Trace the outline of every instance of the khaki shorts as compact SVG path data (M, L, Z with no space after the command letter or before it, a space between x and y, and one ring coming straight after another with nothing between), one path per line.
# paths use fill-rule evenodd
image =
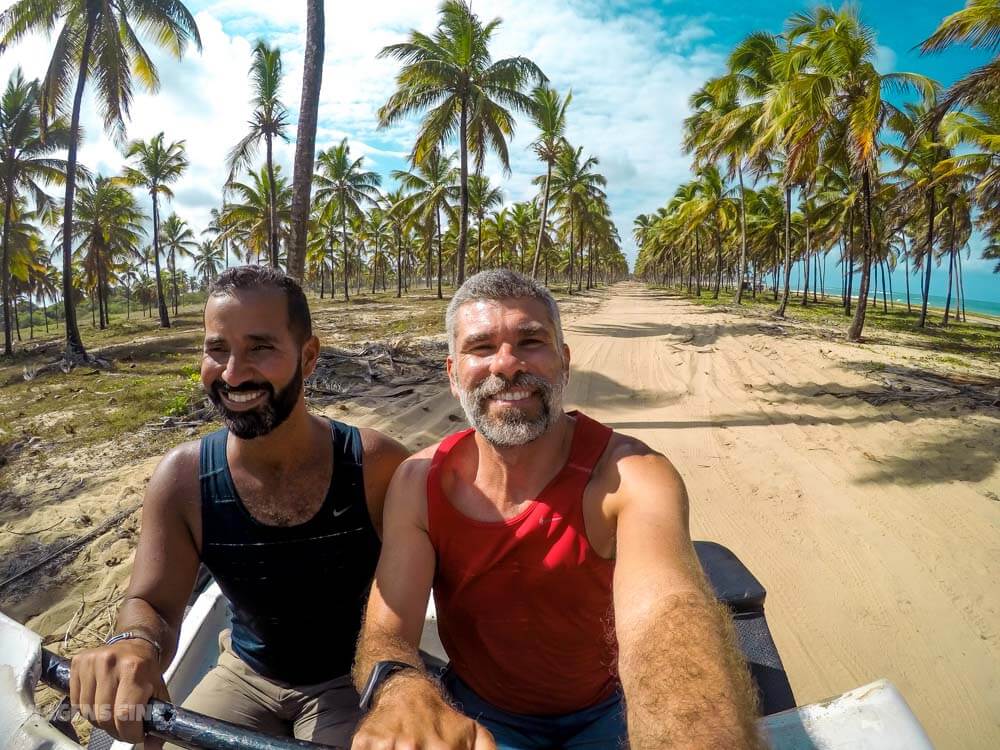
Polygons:
M359 699L348 674L326 682L308 686L295 686L269 679L255 672L232 651L230 631L225 629L219 636L220 656L217 665L211 669L182 704L187 709L275 736L289 737L347 748L361 715L358 705ZM167 748L180 749L168 744Z

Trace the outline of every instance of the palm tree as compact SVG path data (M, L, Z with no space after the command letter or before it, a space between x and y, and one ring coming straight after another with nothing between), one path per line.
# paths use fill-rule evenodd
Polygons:
M173 212L163 223L160 229L160 241L164 251L167 255L171 278L174 315L178 315L179 295L178 290L176 261L178 255L185 257L193 257L194 253L198 246L193 232L186 222Z
M224 267L229 268L229 256L231 240L226 228L222 225L221 218L225 211L225 204L223 204L222 209L212 208L210 211L210 219L208 224L201 234L211 236L211 242L220 247L224 255Z
M407 210L406 202L407 196L403 189L399 188L382 195L382 204L392 232L396 253L397 298L402 298L404 271L403 265L404 257L404 239L407 232L406 214Z
M515 238L515 247L519 248L520 272L525 273L526 254L533 234L538 235L536 228L540 223L540 211L538 205L530 201L523 201L512 204L510 211L510 218L513 226ZM532 265L536 265L533 260Z
M42 272L44 268L42 256L42 241L40 233L35 223L38 215L28 210L26 198L19 196L10 205L2 228L7 241L7 260L9 277L6 285L9 297L3 301L14 306L8 318L8 326L13 325L18 331L18 339L20 339L16 302L18 295L25 291L25 284L34 272ZM6 335L10 336L10 326Z
M193 255L195 272L201 276L203 285L206 289L219 272L223 261L221 248L211 241L203 241L198 244Z
M935 243L935 220L939 210L938 203L939 184L937 178L941 173L940 166L952 155L940 135L940 124L924 129L923 124L937 108L935 97L926 97L919 103L906 103L903 109L894 111L888 119L889 127L904 138L904 146L891 143L884 145L885 152L896 159L901 164L896 174L902 178L903 190L899 198L908 204L911 216L918 217L923 212L928 232L911 248L916 252L917 268L923 263L922 303L918 326L923 328L926 322L929 290ZM953 118L954 114L945 117Z
M66 360L75 361L87 358L73 309L72 223L82 100L88 75L93 75L97 83L98 101L105 125L118 142L124 140L124 126L132 99L133 74L151 92L160 85L156 68L136 33L134 24L179 60L190 41L201 51L201 41L194 18L180 0L130 0L126 3L88 0L16 0L0 17L0 50L34 32L48 32L62 24L42 87L40 104L43 134L59 108L69 100L69 88L75 73L76 83L73 97L63 210L63 289L66 329Z
M324 27L325 23L324 0L307 0L306 37L303 66L303 78L293 170L292 201L289 228L288 258L287 267L288 273L301 282L305 267L311 192L313 178L319 98L321 88L324 53Z
M503 190L498 186L492 186L488 177L478 173L469 176L468 189L468 197L470 208L477 218L477 252L476 271L479 272L482 268L482 229L484 218L490 210L501 205L503 201Z
M460 187L455 184L458 175L455 170L453 158L445 156L438 151L433 151L419 163L413 172L396 170L391 174L408 194L405 203L408 222L422 229L426 240L427 253L426 276L428 289L431 283L433 238L436 237L438 250L437 287L437 297L442 299L442 261L443 257L441 211L454 220L454 200L459 197ZM461 250L461 231L456 250Z
M273 170L268 170L265 164L256 172L251 172L249 182L232 182L227 187L234 195L233 199L224 204L220 218L220 223L236 245L243 247L243 260L249 263L254 255L260 263L260 258L269 253L272 228L271 195L275 196L277 210L275 216L278 235L287 237L287 227L290 215L291 190L281 172L280 166L275 166ZM275 183L272 189L269 173L273 172Z
M273 142L275 138L287 139L288 113L278 97L283 73L280 51L277 47L270 47L261 39L254 47L250 69L250 75L253 91L252 103L254 108L249 124L249 131L233 149L228 156L229 175L226 183L232 183L239 171L250 168L261 140L265 142L268 185L271 189L269 200L270 221L269 254L270 264L277 268L279 251L278 243L277 197L274 191L276 185L273 160Z
M865 320L869 277L874 256L872 205L873 181L878 176L879 134L888 116L895 108L883 98L883 89L915 88L926 96L931 95L937 85L925 77L911 73L880 74L874 64L876 49L875 34L859 20L856 9L847 6L839 11L821 7L811 12L796 14L790 20L786 34L792 46L801 39L809 49L808 61L809 75L792 75L782 96L789 122L785 131L787 137L788 171L798 173L800 165L807 165L814 160L813 151L818 141L833 130L834 122L845 123L845 147L853 172L861 177L864 216L862 222L863 252L862 271L858 303L847 337L852 341L860 340ZM822 96L816 96L815 91L827 92Z
M149 141L134 140L127 147L126 158L133 160L133 164L124 168L121 180L126 184L146 190L150 196L152 204L153 239L153 250L160 324L163 328L171 327L163 289L160 267L160 250L159 197L172 198L173 194L167 184L178 180L188 165L185 153L185 144L183 140L164 145L164 133L160 132Z
M1000 50L1000 0L967 0L966 7L945 18L935 32L920 45L922 53L938 52L956 43L967 43L974 48L983 48L995 51ZM938 118L950 109L966 106L975 106L995 100L1000 87L1000 55L996 55L989 63L975 69L952 85L942 96L935 111L934 117Z
M582 159L582 147L575 149L566 146L557 159L555 171L551 176L552 196L556 205L562 213L569 235L569 294L573 292L575 244L576 234L575 223L585 212L590 201L596 198L607 198L602 188L606 185L606 178L593 170L599 163L597 158L593 156ZM533 180L537 185L542 178L537 177Z
M721 174L714 165L701 169L694 185L697 204L692 215L693 220L700 224L707 224L706 229L716 244L716 268L713 295L713 299L719 298L723 266L723 249L722 234L731 225L735 206Z
M379 198L378 187L381 183L381 178L377 173L363 169L364 156L352 160L346 136L339 144L325 151L321 151L317 159L317 171L314 177L317 185L316 202L328 204L336 202L342 230L343 253L345 273L344 278L344 288L345 300L349 300L348 268L347 220L363 214L362 203L375 203Z
M468 152L471 145L481 166L488 148L496 152L506 172L510 170L507 142L514 132L513 112L528 113L532 112L532 99L522 91L532 82L543 83L546 79L538 66L523 56L493 61L488 48L492 37L501 22L498 17L484 25L464 0L444 0L440 6L438 27L432 37L411 29L409 41L383 47L378 56L397 59L404 64L396 78L397 89L379 111L380 127L387 127L411 115L429 109L422 122L411 156L412 165L418 166L458 134L459 168L459 186L458 285L464 280L469 208L468 181Z
M741 105L739 97L742 91L753 92L759 90L763 82L758 78L750 78L757 62L748 65L747 57L755 47L751 42L742 59L738 54L729 63L741 66L739 71L731 70L728 75L711 80L691 96L690 103L694 113L685 120L685 151L694 152L696 166L707 166L724 158L727 168L727 179L737 175L739 186L740 218L741 238L735 304L741 304L744 278L746 274L747 252L747 236L745 194L743 167L754 143L754 126L761 113L752 103ZM765 55L772 53L765 37L757 51Z
M37 278L35 283L36 295L42 301L43 307L43 318L45 322L46 333L48 333L47 301L54 304L58 300L61 286L61 279L59 271L48 262L49 258L46 258L43 271Z
M4 328L4 354L12 353L10 297L11 259L9 230L14 220L14 205L21 191L31 193L38 210L44 209L50 201L43 188L46 184L61 183L65 179L66 161L50 157L51 152L68 147L69 131L62 123L52 123L43 141L39 116L40 87L37 81L26 82L18 66L12 73L0 102L0 188L4 201L2 246L0 250L0 279L2 283L2 297Z
M561 151L568 146L565 138L566 120L566 111L572 100L572 93L568 92L565 98L561 98L555 89L546 85L536 86L532 93L532 119L539 131L539 135L532 144L532 148L540 160L546 164L546 175L541 206L541 217L531 273L533 279L537 278L538 260L544 227L547 221L551 173Z
M94 291L99 310L100 328L104 329L109 323L108 307L110 286L117 269L139 246L145 217L130 191L115 181L99 175L89 184L82 185L78 192L73 231L73 236L80 241L76 251L82 266L84 284Z

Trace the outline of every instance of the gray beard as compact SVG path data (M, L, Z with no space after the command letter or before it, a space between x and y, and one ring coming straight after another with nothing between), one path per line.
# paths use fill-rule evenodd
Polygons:
M460 402L470 425L491 444L498 447L511 447L525 445L542 436L563 414L563 395L566 378L561 376L554 384L537 376L522 373L509 382L500 376L490 375L471 391L458 388ZM510 390L517 390L523 387L536 391L542 402L542 411L537 417L531 418L515 408L505 408L498 417L488 412L488 399L492 396Z

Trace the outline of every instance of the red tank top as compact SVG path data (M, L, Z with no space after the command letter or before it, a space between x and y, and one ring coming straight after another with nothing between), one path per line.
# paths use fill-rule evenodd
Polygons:
M515 517L501 522L482 522L467 517L452 505L441 488L441 468L446 456L459 442L471 436L471 429L446 437L435 454L427 478L428 530L437 558L434 591L440 637L457 675L485 700L509 712L531 715L556 715L581 710L607 698L618 688L612 600L613 561L600 557L588 543L581 500L594 467L607 445L613 431L575 411L576 421L569 457L562 469L528 508Z

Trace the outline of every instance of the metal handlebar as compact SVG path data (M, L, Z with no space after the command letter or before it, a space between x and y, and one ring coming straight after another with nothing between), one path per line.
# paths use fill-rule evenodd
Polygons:
M147 733L192 750L345 750L336 746L325 745L296 739L275 737L178 707L168 702L152 699L148 705L148 711L143 723ZM62 693L68 694L70 687L70 662L47 650L42 648L41 671L41 682Z

